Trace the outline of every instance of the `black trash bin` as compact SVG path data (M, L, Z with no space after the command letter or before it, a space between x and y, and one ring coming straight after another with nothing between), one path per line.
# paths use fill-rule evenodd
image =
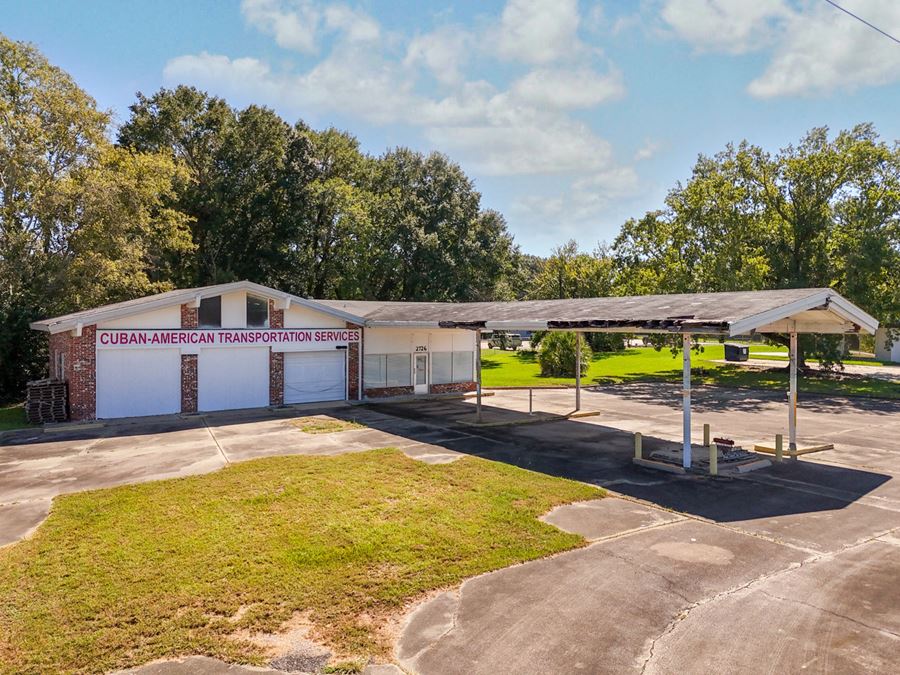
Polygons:
M746 361L749 359L749 345L729 344L724 344L725 352L725 361L737 362Z

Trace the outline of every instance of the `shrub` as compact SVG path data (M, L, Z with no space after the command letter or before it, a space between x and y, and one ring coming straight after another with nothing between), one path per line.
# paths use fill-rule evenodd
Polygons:
M594 352L616 352L625 350L625 339L631 336L620 333L606 333L596 332L584 334L585 340Z
M541 341L538 356L542 376L565 377L575 377L576 349L576 334L571 332L559 332L553 331L546 334ZM582 345L581 374L585 375L592 357L592 350L584 339Z

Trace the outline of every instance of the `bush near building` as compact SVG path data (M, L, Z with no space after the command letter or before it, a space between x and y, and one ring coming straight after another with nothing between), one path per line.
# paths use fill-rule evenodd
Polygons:
M574 377L576 369L576 334L572 332L560 332L552 331L543 336L538 353L538 361L540 365L541 375L545 377ZM593 357L593 353L589 344L582 340L581 376L585 375Z

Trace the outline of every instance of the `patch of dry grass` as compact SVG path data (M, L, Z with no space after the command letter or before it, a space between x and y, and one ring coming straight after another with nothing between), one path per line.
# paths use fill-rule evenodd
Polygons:
M290 420L290 424L294 426L304 433L313 434L321 434L332 433L365 428L366 426L354 420L347 420L336 418L326 415L317 415L297 418Z

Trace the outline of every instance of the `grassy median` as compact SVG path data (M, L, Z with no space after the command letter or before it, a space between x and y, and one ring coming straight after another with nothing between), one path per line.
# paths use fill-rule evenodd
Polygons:
M680 351L674 358L669 348L660 351L647 347L611 353L595 353L587 374L582 380L583 384L610 384L647 381L663 381L680 382L682 377L682 363ZM703 352L692 354L692 379L695 386L700 384L768 389L784 391L788 388L788 375L785 369L754 369L743 366L715 362L724 359L724 347L720 344L704 345ZM482 376L484 387L521 386L574 385L574 378L542 377L535 352L482 350ZM862 395L883 398L900 398L900 385L886 380L852 375L832 375L804 372L800 379L800 391L835 394ZM753 346L764 351L776 351L777 348Z
M208 475L87 492L56 498L49 518L30 539L0 551L0 672L101 672L179 655L203 654L238 662L263 663L266 654L246 637L257 631L273 632L298 612L313 624L313 635L344 656L388 655L391 643L384 624L410 601L431 590L456 584L466 577L583 545L583 539L538 521L537 517L558 504L602 496L596 488L469 456L451 464L433 466L415 462L392 448L332 457L277 457L245 462Z

